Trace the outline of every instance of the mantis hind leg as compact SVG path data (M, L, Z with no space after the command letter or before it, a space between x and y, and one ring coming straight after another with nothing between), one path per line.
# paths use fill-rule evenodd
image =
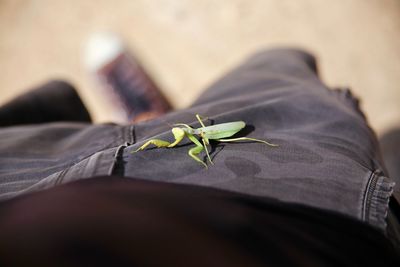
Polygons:
M214 165L214 163L213 163L209 154L208 147L207 149L208 139L207 142L205 138L202 139L202 140L205 151L207 156L210 163Z
M187 136L196 146L188 151L189 156L193 158L196 161L200 163L206 167L207 168L208 168L206 164L197 156L202 150L203 152L204 146L191 134L187 134Z
M245 141L251 141L263 143L270 146L276 147L279 145L271 143L264 140L257 139L253 138L243 137L238 137L240 138L224 139L217 139L217 141L224 142L228 142Z
M206 167L207 168L208 168L206 164L197 156L201 151L203 151L204 148L201 144L200 146L196 145L193 149L192 147L188 152L188 155L196 161L200 163Z

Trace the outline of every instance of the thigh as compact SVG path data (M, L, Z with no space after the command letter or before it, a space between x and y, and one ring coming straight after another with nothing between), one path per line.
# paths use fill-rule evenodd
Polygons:
M201 185L249 194L261 197L271 197L284 201L298 203L343 213L382 228L386 226L385 218L387 210L387 203L392 191L393 183L383 174L375 136L358 107L358 102L348 90L330 90L318 79L313 58L306 53L295 50L274 50L259 53L212 86L190 108L172 113L153 121L137 124L135 128L136 143L124 150L124 175L153 180ZM212 143L211 155L215 164L206 169L188 156L187 151L194 146L189 140L185 140L179 146L169 149L151 149L131 154L150 137L173 141L168 124L180 122L190 124L195 128L200 126L194 115L198 113L211 118L214 124L240 120L247 122L246 128L237 135L267 140L279 146L271 147L258 143L245 142L239 143Z

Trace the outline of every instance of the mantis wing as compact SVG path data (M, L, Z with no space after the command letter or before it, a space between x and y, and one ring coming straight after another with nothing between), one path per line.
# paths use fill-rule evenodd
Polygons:
M196 129L195 135L196 134L203 135L204 138L211 139L217 139L231 137L245 127L245 123L242 121L238 121L234 122L231 122L214 125Z

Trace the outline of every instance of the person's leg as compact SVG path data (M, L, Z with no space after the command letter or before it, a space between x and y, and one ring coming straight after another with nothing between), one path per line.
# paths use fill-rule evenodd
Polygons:
M123 173L127 176L149 179L209 186L259 196L271 197L285 201L299 203L343 213L384 229L386 224L385 217L393 185L383 174L383 167L379 156L376 138L358 107L358 101L346 90L330 90L317 78L315 62L312 56L302 51L289 49L277 49L256 54L244 64L213 85L190 108L174 112L155 120L135 125L135 144L125 149L122 157L125 162ZM187 152L195 145L187 140L179 146L168 149L150 149L131 154L148 139L156 138L171 141L173 137L167 124L186 123L197 129L201 125L196 121L195 114L199 114L210 118L206 125L242 120L248 125L234 137L243 136L267 140L279 146L271 147L263 144L250 142L232 143L212 142L211 155L215 165L209 166L208 170L188 156Z
M292 85L296 83L320 83L317 73L317 68L315 58L310 54L302 50L292 49L274 49L259 52L248 58L243 64L231 71L208 88L195 102L192 106L196 106L202 104L236 97L240 97L257 92L262 92L269 89L275 89L280 87Z
M89 122L91 121L90 116L74 87L67 83L62 81L52 81L35 88L22 95L17 97L0 107L0 127L28 124L42 123L60 121L72 121Z

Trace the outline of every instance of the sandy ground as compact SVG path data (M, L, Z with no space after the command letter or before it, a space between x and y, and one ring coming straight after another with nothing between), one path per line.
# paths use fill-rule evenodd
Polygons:
M57 0L0 0L0 104L36 85L53 78L67 79L75 85L97 122L114 120L105 99L100 95L83 63L83 45L92 33L105 30L116 32L122 36L162 87L163 91L176 108L182 108L190 104L209 84L249 55L259 49L278 46L295 46L310 50L318 57L321 77L330 86L350 86L355 94L361 98L363 108L372 126L378 133L382 133L389 128L400 124L400 0L340 0L336 1L320 0L162 0L73 0L69 1Z

